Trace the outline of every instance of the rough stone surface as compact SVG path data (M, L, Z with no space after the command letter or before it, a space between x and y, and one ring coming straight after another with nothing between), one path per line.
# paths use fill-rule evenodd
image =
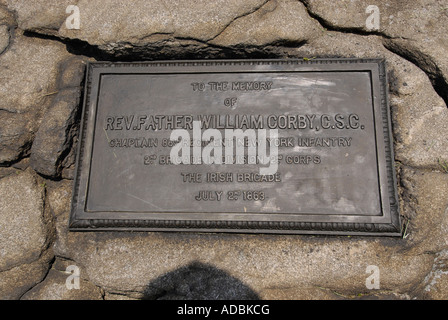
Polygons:
M411 1L402 0L398 1L387 1L376 4L380 14L380 30L369 30L366 25L366 20L370 13L366 13L367 7L373 3L367 0L348 0L328 2L323 0L303 0L311 14L329 28L341 30L351 30L356 32L379 33L385 36L384 42L387 47L417 64L427 73L438 88L439 94L448 102L448 59L445 53L448 49L448 35L445 27L448 22L448 13L446 2L429 0Z
M6 49L9 45L10 40L9 27L5 25L0 25L0 54L2 54Z
M49 206L51 212L54 217L57 218L62 215L68 215L68 211L70 208L72 192L72 181L68 180L63 180L59 182L50 181L47 186L46 196L46 200Z
M318 237L311 239L289 236L202 235L188 234L183 235L152 233L126 234L122 233L108 234L69 234L64 237L65 242L60 244L56 241L55 255L69 256L86 267L86 271L91 281L109 292L127 294L136 297L143 297L148 287L157 287L158 279L170 279L175 282L176 275L186 265L198 263L209 265L227 274L230 282L237 279L263 299L265 289L268 296L273 288L279 287L292 290L304 286L322 287L347 295L354 295L368 292L365 287L366 271L367 265L377 265L382 271L381 286L383 290L400 293L404 293L418 285L432 267L433 257L429 254L407 255L405 240L384 240L341 238L331 239ZM66 223L59 223L59 228L65 227ZM65 234L60 229L59 234Z
M80 98L80 88L73 88L60 91L55 98L52 105L46 113L35 137L31 150L31 155L30 159L31 167L37 172L50 177L58 177L62 170L61 164L65 154L69 150L71 146L74 133L73 127L77 120L77 116L79 108Z
M203 0L193 2L179 1L165 2L160 0L149 2L142 0L135 1L131 7L126 0L109 0L101 2L83 1L78 1L77 5L82 13L81 27L79 31L71 30L66 28L65 21L69 15L65 13L65 9L71 2L52 1L53 5L46 1L35 1L31 4L27 1L8 1L8 8L17 12L19 28L31 30L56 31L60 36L69 37L77 37L92 44L99 45L107 43L132 42L144 41L152 35L160 34L171 35L175 37L193 37L202 40L208 40L216 36L234 19L254 11L264 4L267 0L233 1L226 1L222 0L211 2Z
M426 277L424 282L425 286L423 291L422 298L428 299L439 300L446 300L446 293L448 289L448 254L447 250L443 250L438 253L435 258L433 267L430 273Z
M54 257L50 249L43 252L39 259L31 262L22 264L0 273L0 300L15 300L19 299L28 291L43 280L47 275L51 261Z
M93 285L89 282L81 277L82 271L80 273L79 288L74 287L69 289L66 284L67 278L73 274L66 271L66 268L59 270L52 268L46 276L44 281L34 287L21 297L22 300L99 300L103 299L101 289ZM69 279L68 282L73 284L73 280Z
M321 0L181 1L133 1L132 5L123 0L92 1L0 0L0 213L0 298L9 299L366 299L448 299L447 253L448 249L448 58L448 3L439 0L383 1L376 3L380 11L380 30L370 30L366 27L368 0L325 1ZM154 60L211 58L286 58L312 60L324 57L384 58L387 67L398 187L403 225L403 238L392 238L180 233L68 232L81 88L86 60ZM66 290L67 265L77 265L81 271L81 289ZM380 290L369 290L366 286L366 268L370 265L378 266L380 273ZM80 30L67 29L67 5L80 7Z
M438 24L448 18L446 11L445 3L441 1L422 0L411 2L405 0L385 1L373 4L378 7L380 20L379 29L370 29L366 24L366 20L372 14L372 9L368 9L373 3L367 0L343 0L329 3L324 0L302 0L312 15L318 19L329 28L337 28L341 30L351 31L378 32L392 38L398 38L418 40L422 40L428 37L429 32L433 32L431 39L447 37L440 25Z
M0 167L0 179L5 177L9 175L16 174L18 173L18 170L17 170L12 167Z
M57 80L57 84L59 89L75 88L79 88L84 79L85 75L86 63L86 58L82 57L73 56L61 62L60 69Z
M0 230L3 230L0 234L0 299L18 299L27 291L42 280L47 273L50 263L54 256L52 250L48 249L49 240L52 236L50 225L51 218L44 211L44 186L30 170L23 172L17 171L0 180Z
M1 2L0 3L0 25L12 26L16 26L17 24L14 18L14 14L8 10L7 11L6 4Z
M51 105L43 117L43 119L32 145L30 159L31 167L37 172L43 175L56 178L60 176L63 169L63 161L72 148L74 138L79 120L80 111L81 83L84 77L86 63L83 59L76 57L71 57L61 63L59 74L57 80L57 92L54 97Z
M44 215L44 195L43 186L38 184L35 176L28 171L8 176L0 180L0 230L1 228L0 239L0 271L4 271L25 263L29 263L39 258L47 243L46 219Z
M222 32L209 43L222 46L237 46L243 43L246 46L259 46L268 44L283 43L287 45L298 44L316 36L320 31L318 23L309 17L303 4L297 1L269 1L264 6L260 7L257 11L235 20Z
M61 61L69 56L63 44L56 42L50 42L35 38L26 37L17 32L10 49L0 56L0 60L2 68L2 85L0 89L1 98L1 109L13 113L24 113L37 108L45 102L47 95L54 93L56 88L55 81L58 74L58 66Z
M26 37L17 32L7 51L0 55L1 82L0 87L0 164L16 161L20 157L27 154L31 145L34 135L39 126L41 117L48 107L55 91L55 83L58 72L58 62L62 60L69 55L64 46L57 42L50 42L39 39Z
M448 244L448 175L445 173L424 171L405 168L400 172L400 182L404 189L402 194L403 202L402 214L408 218L409 224L407 230L407 236L408 246L421 253L426 252L439 252L447 248Z
M23 30L39 29L43 28L52 29L58 29L65 21L69 14L66 13L66 9L68 5L72 5L75 3L69 0L53 1L38 0L30 2L31 1L24 1L6 0L6 5L9 10L16 12L18 26Z

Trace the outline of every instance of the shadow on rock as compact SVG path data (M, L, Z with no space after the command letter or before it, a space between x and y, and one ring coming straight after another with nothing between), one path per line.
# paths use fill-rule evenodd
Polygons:
M163 275L149 283L146 288L143 299L146 300L237 300L260 300L259 296L250 288L238 279L229 275L228 273L213 266L198 262L194 262L190 264Z

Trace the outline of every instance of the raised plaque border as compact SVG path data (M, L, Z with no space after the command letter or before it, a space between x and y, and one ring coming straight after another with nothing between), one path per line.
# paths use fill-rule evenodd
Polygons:
M401 225L394 164L394 158L390 111L387 94L388 90L385 60L381 59L331 58L333 59L277 59L255 60L191 60L169 61L133 62L89 62L87 69L82 116L79 137L69 227L69 231L175 231L252 233L303 234L359 235L376 236L401 236ZM297 221L248 221L240 220L236 221L228 220L179 220L136 218L128 218L119 214L112 214L110 218L84 218L79 206L79 196L81 191L86 192L86 186L80 186L80 176L83 169L85 153L91 154L92 150L86 147L86 141L89 113L92 106L92 85L95 69L108 67L121 68L156 68L213 67L239 66L243 67L266 66L303 66L332 65L335 64L374 64L378 65L379 87L379 105L381 113L385 154L385 163L387 175L387 190L389 197L389 205L390 211L386 222L319 222Z

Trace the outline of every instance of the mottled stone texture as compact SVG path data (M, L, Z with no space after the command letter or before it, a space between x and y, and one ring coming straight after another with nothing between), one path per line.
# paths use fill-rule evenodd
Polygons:
M70 150L77 127L79 123L78 118L81 93L81 87L82 75L84 74L85 64L82 59L74 58L69 58L61 64L59 76L57 80L58 86L57 90L54 95L51 105L43 117L42 122L35 136L31 150L30 161L31 167L37 172L45 176L52 177L59 177L63 169L63 162L64 158Z
M448 108L448 3L436 0L404 1L379 1L380 27L377 31L366 28L368 0L342 0L338 1L306 0L132 1L118 0L96 1L75 1L80 10L80 30L69 30L66 25L66 7L74 1L38 0L0 0L0 299L377 299L447 299L448 205ZM68 228L73 172L77 144L85 65L88 60L136 61L166 59L231 58L270 58L315 59L321 57L384 58L387 64L395 156L404 233L402 238L345 237L137 232L70 233ZM367 265L377 265L380 271L380 290L366 289ZM67 266L76 265L80 271L80 289L69 290L65 285L68 275Z
M51 218L45 213L44 204L44 183L30 170L14 173L0 180L0 257L0 299L17 299L25 292L43 279L49 267L49 261L52 256L52 251L48 248L53 232L51 224Z

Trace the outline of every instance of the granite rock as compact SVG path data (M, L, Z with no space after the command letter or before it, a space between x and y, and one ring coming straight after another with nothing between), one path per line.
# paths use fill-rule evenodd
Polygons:
M433 268L429 274L425 278L424 283L424 287L423 292L419 298L423 299L432 300L447 300L448 282L448 253L446 249L442 251L438 252L434 260Z
M0 25L0 55L6 50L9 45L10 40L9 27L5 25Z
M141 0L134 1L132 7L124 0L109 0L101 2L83 1L76 1L80 12L80 30L68 29L65 22L69 15L65 11L68 5L74 4L69 1L52 1L52 4L47 1L36 1L30 2L19 0L21 1L8 1L8 9L17 11L18 24L21 29L42 32L68 38L76 38L87 42L93 45L108 45L111 49L115 43L118 47L126 43L137 44L148 43L152 36L162 35L180 38L193 38L204 41L211 39L221 32L225 27L235 19L255 11L264 4L267 0L233 1L215 1L211 3L207 1L197 1L193 2L179 1L165 2L160 0L149 2Z
M52 220L44 208L44 183L29 170L10 175L0 180L0 227L2 231L0 235L0 299L18 299L27 291L42 280L48 271L51 261L54 256L50 246L52 239Z
M379 2L380 30L370 30L366 27L367 7L373 3L366 0L344 0L332 2L320 0L291 1L287 0L215 1L134 1L132 7L125 0L88 1L0 0L0 64L2 81L0 87L0 164L7 167L0 169L0 213L3 217L1 238L0 297L7 299L254 299L447 299L448 278L446 268L448 244L447 235L448 146L447 109L447 11L443 2L432 0ZM403 219L403 238L243 234L137 232L68 232L72 187L73 168L78 132L79 101L85 60L134 60L220 58L236 58L270 57L311 60L328 57L383 58L386 62L401 212ZM69 292L65 286L67 265L75 265L81 269L81 290ZM67 5L76 4L80 10L80 29L67 29ZM377 266L380 272L380 289L367 289L368 266Z
M276 297L286 299L302 299L306 293L297 288L323 288L346 296L372 293L366 287L366 267L375 264L381 271L381 291L403 294L413 290L419 286L422 280L431 269L434 257L430 254L408 255L406 243L403 239L381 239L338 237L264 236L214 234L206 235L196 234L130 233L66 233L66 224L61 221L57 224L59 237L55 245L55 255L67 256L85 267L89 280L109 293L126 295L133 298L157 297L157 290L162 290L164 286L157 286L162 278L175 283L175 275L192 265L209 265L226 274L230 284L236 280L262 299L271 296L273 287L285 289L283 297L277 290ZM152 293L148 295L148 288L152 288ZM287 295L294 292L297 296Z
M65 157L72 147L73 137L75 133L74 126L77 122L79 113L81 92L80 88L72 88L59 91L53 102L53 104L45 114L34 140L31 150L30 165L37 172L45 176L52 177L59 177L63 168L61 165Z
M59 270L53 267L49 271L44 280L38 284L21 297L21 300L102 300L102 294L101 289L93 285L89 282L81 277L82 271L80 269L79 280L79 287L78 284L78 280L74 280L73 276L78 277L70 269L64 268L63 270Z
M42 281L46 276L50 267L51 262L54 257L51 250L45 250L37 260L19 265L0 273L0 300L17 300Z
M270 1L256 11L252 13L235 20L224 29L219 35L209 42L211 44L228 47L229 46L251 46L258 47L270 44L279 44L292 46L301 44L319 35L320 33L320 26L316 21L309 17L303 4L297 1L281 1Z
M448 21L448 12L446 3L432 0L410 1L401 0L376 3L379 14L379 29L370 29L365 22L373 12L367 8L374 3L367 0L346 0L330 2L322 0L303 0L307 7L310 14L320 21L327 29L366 34L372 33L381 34L384 38L384 44L391 50L416 64L426 72L431 79L438 92L444 100L448 102L448 59L444 53L448 50L448 35L447 31Z
M47 229L48 219L44 214L44 193L43 186L30 171L25 171L14 175L10 175L0 180L0 222L2 231L0 234L0 251L2 258L0 261L0 271L8 270L21 264L28 263L38 259L48 244L47 236Z
M0 93L0 164L17 161L20 157L28 155L35 133L39 127L42 116L51 103L52 97L55 93L59 62L69 55L63 44L56 42L50 42L39 39L24 36L17 31L8 49L0 57L1 80Z

